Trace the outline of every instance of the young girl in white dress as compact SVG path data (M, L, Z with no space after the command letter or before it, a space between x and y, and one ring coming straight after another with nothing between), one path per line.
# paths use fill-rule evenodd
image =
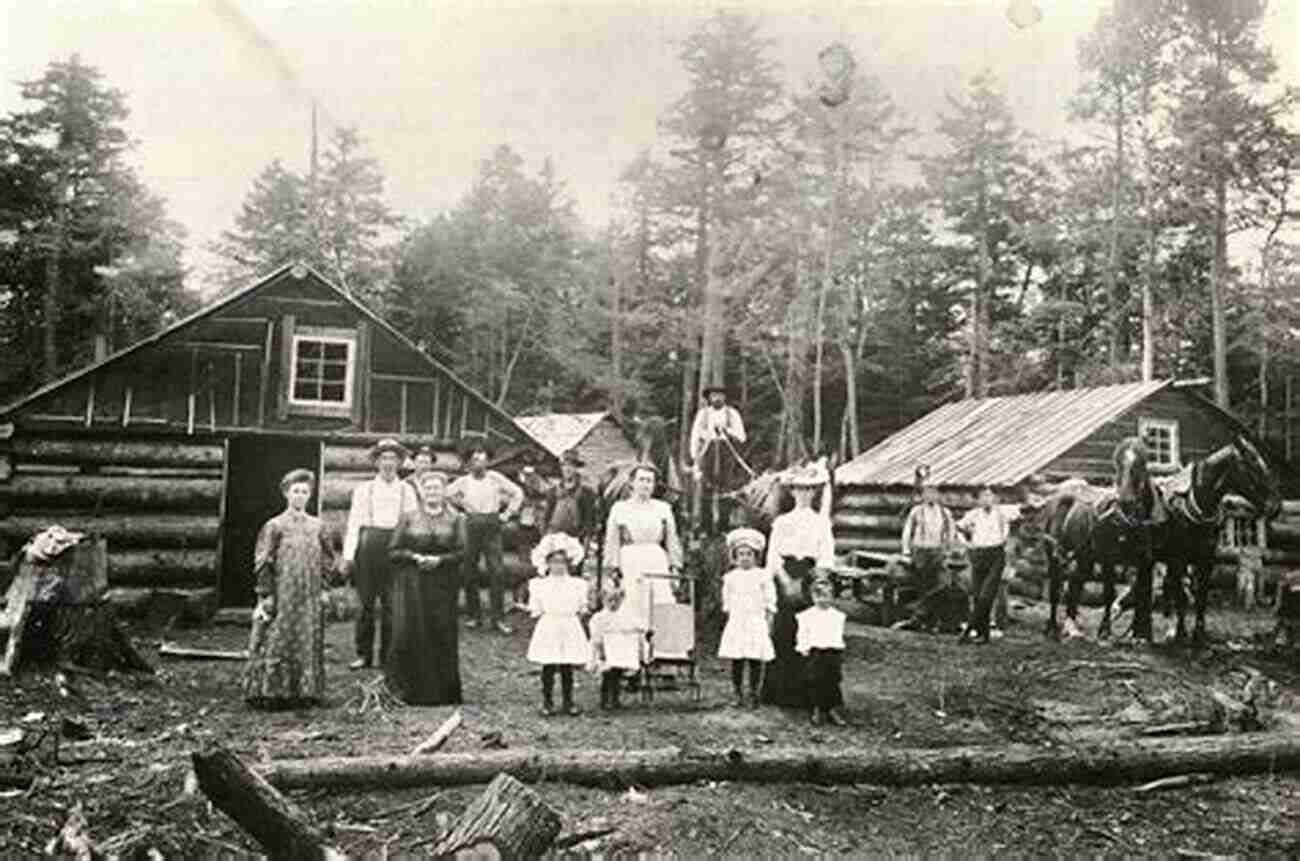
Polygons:
M758 564L766 541L760 532L749 528L740 528L729 532L726 538L727 546L735 566L724 575L722 589L722 608L727 618L719 646L719 658L732 660L732 680L736 707L757 707L762 683L764 665L775 657L771 634L771 625L777 609L777 594L772 574ZM745 692L744 675L747 668L749 676L748 699Z
M552 533L543 537L531 553L531 561L540 574L529 582L529 613L537 621L527 650L527 661L542 665L543 715L555 715L553 696L555 675L560 675L563 714L575 715L581 714L573 699L573 669L587 664L590 647L580 619L588 611L588 588L585 580L570 573L583 559L583 548L578 540L564 533Z
M645 630L635 615L630 612L624 603L624 591L620 585L610 585L604 592L603 608L590 619L591 656L588 666L590 670L601 674L601 692L600 709L605 710L616 710L621 708L620 696L626 674L638 673L646 657Z

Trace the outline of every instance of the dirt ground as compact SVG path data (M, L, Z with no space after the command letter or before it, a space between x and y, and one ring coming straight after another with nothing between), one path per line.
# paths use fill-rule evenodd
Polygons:
M524 661L529 626L521 616L511 637L476 630L461 633L465 723L444 749L469 752L491 744L539 748L639 748L669 745L752 747L771 745L934 747L1015 742L1061 746L1134 735L1145 724L1217 720L1209 686L1237 693L1255 672L1269 728L1300 732L1300 659L1270 647L1267 615L1214 614L1215 643L1205 650L1044 641L1040 633L1041 607L1020 604L1004 638L988 646L961 646L949 638L851 626L844 691L853 725L845 729L812 728L804 715L769 708L744 712L729 706L727 668L713 657L702 662L703 702L670 691L615 716L597 712L594 678L580 674L581 717L540 717L538 672ZM616 792L549 784L538 787L572 833L603 825L615 833L579 846L578 853L767 856L856 852L973 854L1300 854L1300 774L1231 779L1179 789L1135 795L1132 787L997 788L960 785L916 787L705 784ZM238 699L240 663L160 660L155 678L72 674L64 696L53 673L32 673L1 683L0 727L50 728L71 717L91 731L90 741L63 741L32 790L0 793L0 853L37 853L79 803L99 844L127 855L155 848L167 856L234 855L257 846L193 789L187 754L209 742L221 742L247 759L406 752L450 714L451 708L365 708L364 686L379 674L349 672L351 625L335 622L328 629L329 704L315 710L268 714L251 711ZM343 848L355 853L418 854L481 789L292 793ZM168 634L187 645L241 649L248 632L240 627L218 626ZM715 631L701 637L703 654L714 655ZM143 631L139 641L150 655L157 641Z

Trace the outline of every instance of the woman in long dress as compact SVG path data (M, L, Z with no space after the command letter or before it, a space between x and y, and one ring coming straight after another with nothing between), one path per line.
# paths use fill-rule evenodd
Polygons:
M324 632L321 599L322 583L329 571L334 557L319 520L305 511L315 486L314 473L299 469L285 474L280 486L286 500L285 511L266 522L259 533L254 556L255 588L259 599L254 612L248 660L243 681L245 699L258 708L284 708L319 702L324 698Z
M390 595L393 618L393 639L383 667L389 690L404 702L414 705L435 705L461 703L462 695L458 650L457 601L465 539L464 517L453 511L446 501L447 476L442 472L430 471L421 476L421 509L403 514L389 542L389 557L396 567Z
M657 477L656 467L642 463L634 468L631 477L631 498L616 502L611 508L606 522L605 552L619 578L625 593L626 611L648 628L650 620L651 603L675 603L670 576L679 576L682 564L682 550L672 509L666 502L652 498Z
M815 568L831 568L834 563L834 544L830 517L811 508L818 489L828 482L827 472L819 463L789 473L784 480L795 500L794 509L774 519L768 544L767 566L776 584L778 600L772 635L775 657L768 665L763 687L762 701L775 705L802 708L808 705L808 693L803 672L803 660L794 648L797 629L796 614L811 605L811 584Z

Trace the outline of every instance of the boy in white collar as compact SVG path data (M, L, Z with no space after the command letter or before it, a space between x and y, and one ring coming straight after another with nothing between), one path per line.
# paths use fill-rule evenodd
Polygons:
M829 577L819 576L812 588L814 605L797 614L796 652L805 657L811 709L811 723L820 725L824 719L837 726L848 724L841 711L844 703L841 689L845 614L831 605L832 589Z

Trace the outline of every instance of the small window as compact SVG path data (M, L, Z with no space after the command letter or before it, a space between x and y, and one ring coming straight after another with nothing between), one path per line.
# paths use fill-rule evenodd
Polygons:
M1263 537L1264 533L1263 522L1256 518L1245 516L1230 516L1225 519L1220 533L1219 544L1221 548L1237 550L1252 547L1264 548Z
M1152 464L1158 466L1174 468L1180 467L1178 423L1173 420L1149 419L1139 419L1139 435L1150 451Z
M327 335L307 331L293 336L292 372L290 382L290 404L294 406L334 409L346 411L351 409L355 360L355 339L347 336Z

